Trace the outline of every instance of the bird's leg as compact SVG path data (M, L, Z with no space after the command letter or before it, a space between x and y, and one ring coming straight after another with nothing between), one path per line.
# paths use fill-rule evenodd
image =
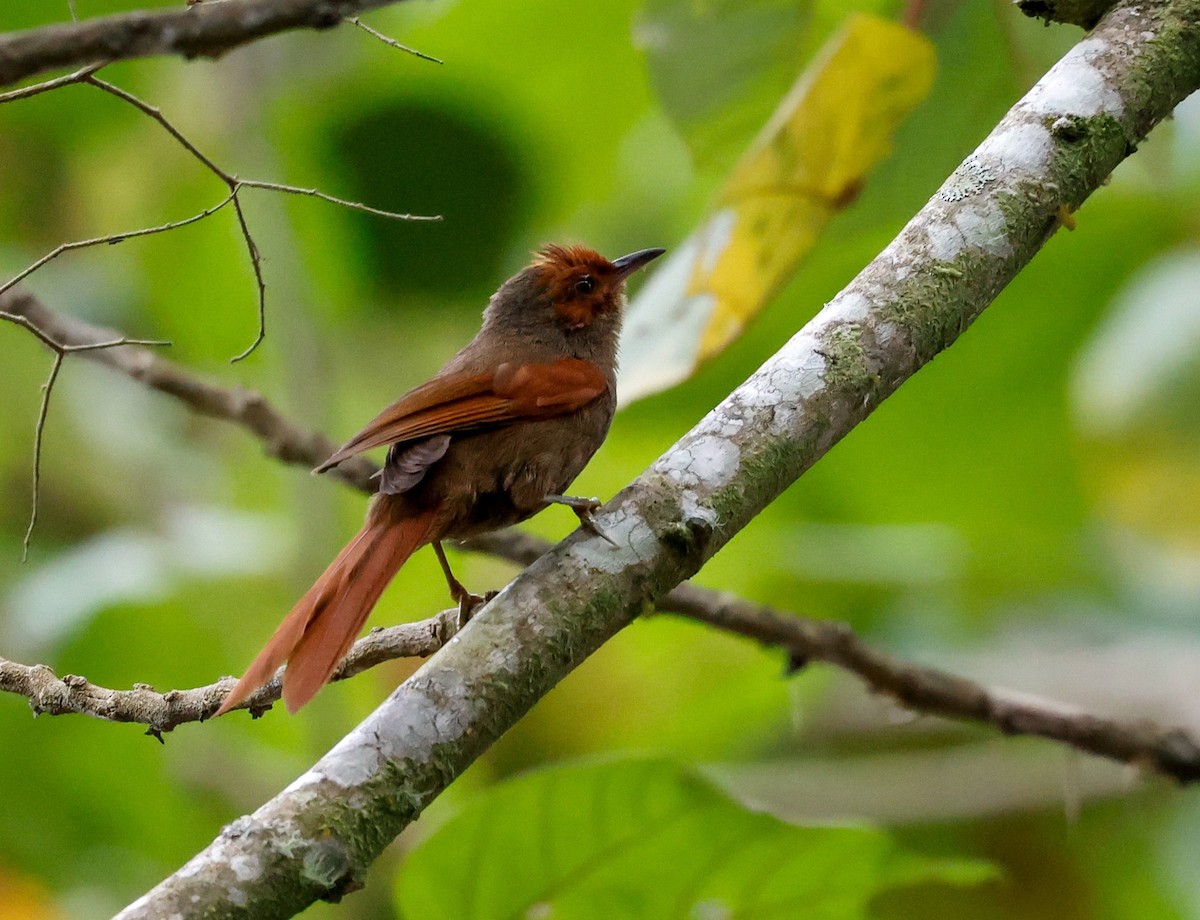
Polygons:
M603 505L597 498L589 498L551 494L545 496L544 500L548 503L564 505L574 511L583 527L604 539L615 547L620 546L612 537L603 530L595 519L594 512Z
M465 625L476 608L485 602L485 598L471 593L464 586L453 574L440 541L433 541L432 545L447 582L451 598L459 607L459 628Z

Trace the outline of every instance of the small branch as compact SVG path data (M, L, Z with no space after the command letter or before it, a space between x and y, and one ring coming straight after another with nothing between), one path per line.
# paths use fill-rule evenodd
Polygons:
M21 271L0 286L0 294L3 294L37 270L67 252L105 244L116 244L129 239L161 233L181 228L197 222L221 210L232 201L236 199L232 193L218 203L198 213L186 218L156 226L111 234L104 236L62 244Z
M147 684L136 684L132 690L113 690L96 685L75 674L58 678L47 665L27 666L0 657L0 690L26 696L35 715L79 714L111 722L145 724L147 734L159 739L179 725L209 719L235 684L236 678L228 677L205 687L159 693ZM403 657L428 657L444 645L456 632L459 612L456 607L423 621L376 629L356 642L331 679L335 681L347 679L381 663ZM279 674L238 708L248 709L255 718L268 711L281 695Z
M1147 720L1128 722L1099 716L1072 706L982 684L941 670L903 661L869 646L844 623L801 618L728 596L719 600L710 593L685 583L673 590L658 607L789 652L794 667L818 660L854 674L872 692L886 696L909 711L991 726L1006 735L1031 735L1063 743L1079 751L1146 769L1185 784L1200 781L1200 744L1181 728L1163 728Z
M220 203L192 217L154 227L63 244L23 270L0 287L0 295L49 262L68 251L173 230L201 220L233 203L240 232L246 247L256 284L258 326L255 338L247 348L231 360L236 363L250 356L266 337L266 283L263 271L261 252L251 232L239 194L242 188L253 188L280 193L312 197L377 216L395 220L441 220L438 215L422 216L389 211L342 199L317 190L261 180L241 179L218 165L206 155L154 106L122 88L96 77L95 73L108 62L87 65L71 74L0 96L0 103L24 98L72 84L88 84L135 108L158 123L186 152L227 186L228 194Z
M42 387L42 398L35 426L34 447L31 493L31 507L29 521L22 541L22 563L27 562L30 544L37 520L39 508L41 475L40 468L45 425L48 414L51 394L64 358L64 353L60 350L55 354L49 375Z
M348 17L347 21L384 43L392 47L425 60L440 64L444 64L443 60L437 58L419 51L403 44L385 35L362 22L358 17Z
M27 317L19 313L0 309L0 319L22 326L55 352L51 370L42 388L42 398L35 426L31 496L31 513L22 546L22 563L27 561L31 539L36 525L39 509L41 474L40 468L45 427L53 388L66 355L76 353L90 353L126 345L151 346L167 346L170 342L141 339L132 339L121 337L81 343L61 343ZM14 281L0 289L0 304L3 304L4 293Z
M164 116L159 108L148 103L131 93L113 84L88 74L81 81L93 86L132 106L161 125L180 145L206 168L229 186L231 192L235 191L234 187L235 181L233 176L221 168L217 164L204 154L178 129Z
M136 11L70 23L64 23L0 35L0 87L51 69L89 64L99 59L116 60L171 54L190 58L202 56L215 58L234 48L277 33L295 29L330 29L351 16L397 2L401 0L232 0L220 3L199 3L182 8L157 11Z
M673 614L786 651L793 665L819 660L855 675L871 692L886 696L909 711L990 726L1007 735L1030 735L1066 744L1079 751L1145 769L1186 784L1200 781L1200 745L1181 728L1166 729L1148 721L1128 722L1107 718L1059 703L988 686L947 672L903 661L871 647L843 623L804 618L684 583L656 603L659 611ZM158 738L182 724L209 719L237 680L229 676L209 686L158 693L146 684L127 691L106 689L73 675L58 678L46 665L27 666L0 658L0 690L27 696L35 715L81 714L108 721L146 724L147 734ZM331 680L345 680L386 661L407 657L429 657L457 633L458 609L453 607L423 621L376 629L356 642ZM531 562L552 548L549 543L521 535L514 541L491 535L472 542L474 548ZM257 719L280 698L282 668L277 676L241 706Z
M89 354L90 359L114 369L151 388L179 400L199 414L224 420L241 426L263 442L266 452L286 463L300 465L310 469L329 457L339 446L321 435L291 424L258 393L240 388L227 389L203 380L175 363L145 348L131 346L101 350ZM48 344L64 342L81 351L97 348L97 344L119 339L115 332L51 310L29 291L15 287L0 294L0 310L8 318L23 325ZM368 493L375 491L370 478L377 468L368 460L361 457L341 465L327 474Z
M393 220L418 221L442 221L441 215L418 215L375 208L362 203L349 201L317 190L266 181L247 179L238 179L237 184L242 187L260 189L300 196L313 197L351 209Z
M88 77L106 66L108 62L101 62L88 65L70 74L30 86L0 94L0 104L27 98L65 86L82 82Z
M257 303L258 329L255 338L245 350L232 358L232 363L236 363L250 356L266 337L266 284L262 269L262 259L260 251L251 234L239 196L239 187L235 182L231 187L231 193L241 234L246 245L257 288Z

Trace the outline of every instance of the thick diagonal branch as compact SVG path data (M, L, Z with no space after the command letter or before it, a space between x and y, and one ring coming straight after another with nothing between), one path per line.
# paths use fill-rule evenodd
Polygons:
M601 528L621 546L579 531L516 579L366 720L280 795L232 825L188 864L122 913L121 917L286 917L319 898L336 898L354 887L377 855L427 804L561 679L646 606L688 577L901 384L957 338L1032 258L1058 226L1058 214L1078 207L1159 121L1200 84L1200 0L1143 0L1114 10L1022 99L885 250L793 339L597 515Z

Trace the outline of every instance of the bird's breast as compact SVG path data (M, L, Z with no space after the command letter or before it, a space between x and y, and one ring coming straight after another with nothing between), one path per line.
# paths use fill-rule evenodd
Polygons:
M604 440L613 415L614 400L607 394L577 412L554 418L516 423L500 428L455 436L447 452L421 484L419 500L436 502L443 508L446 536L459 538L516 524L544 508L546 495L564 494Z

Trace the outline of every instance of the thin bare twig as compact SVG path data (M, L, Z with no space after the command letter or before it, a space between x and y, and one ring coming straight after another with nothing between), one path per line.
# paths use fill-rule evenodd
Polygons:
M65 243L60 245L0 285L0 294L7 291L37 270L66 252L106 244L116 244L129 239L166 232L195 223L217 212L234 200L235 196L231 193L218 203L192 216L156 226L121 232L93 238Z
M310 469L331 455L338 445L321 435L292 425L258 393L240 388L229 389L202 380L186 369L147 349L131 347L98 351L90 355L90 359L119 371L144 385L181 401L199 414L233 422L245 428L264 444L267 453L289 464L297 464ZM117 333L51 310L29 291L17 287L0 294L0 309L40 337L49 336L50 342L86 345L118 338ZM371 477L376 468L367 458L357 457L326 474L368 493L373 491Z
M77 675L59 677L46 665L26 665L0 658L0 690L26 696L35 715L81 714L106 721L147 725L146 734L158 738L182 724L210 719L237 680L228 676L208 686L160 693L147 684L135 684L132 690L115 690L96 685ZM357 641L332 676L333 681L344 680L384 662L406 657L428 657L448 641L458 629L459 611L454 607L423 621L375 629ZM269 710L280 697L282 671L240 706L256 718Z
M255 337L247 348L233 358L233 363L245 359L257 349L266 336L266 282L262 266L263 258L245 215L240 196L242 188L252 188L281 193L316 198L358 211L393 220L441 220L438 215L416 215L375 208L362 203L349 201L317 190L261 180L242 179L221 167L205 154L156 107L128 91L94 75L108 62L91 64L63 77L0 95L0 103L24 98L72 84L90 85L132 106L159 124L178 144L204 167L226 185L229 194L220 203L188 218L152 227L63 244L0 285L0 295L46 264L66 252L106 243L117 243L127 239L170 231L204 219L232 202L256 283L258 327Z
M234 178L204 154L164 116L159 108L146 102L135 95L109 82L88 74L79 81L93 86L129 104L157 122L182 146L209 170L230 185L234 182Z
M417 215L380 209L358 202L353 202L318 190L267 181L248 179L237 179L237 184L242 187L259 189L300 196L313 197L351 209L394 220L419 221L439 221L443 218L439 215Z
M164 341L121 337L89 342L61 343L23 314L0 310L0 319L22 326L55 353L50 373L42 388L42 397L35 425L31 498L31 512L22 547L22 562L27 561L31 539L36 525L39 511L41 472L41 461L45 427L53 388L66 355L74 353L87 353L127 345L150 346L165 346L171 344ZM11 284L0 289L0 298Z
M64 358L64 352L58 351L54 356L52 367L46 381L42 387L42 397L35 425L34 450L32 477L30 518L22 541L22 563L27 562L30 544L38 517L40 496L40 469L45 425L48 414L51 394Z
M65 86L79 83L89 76L106 66L108 62L100 62L87 65L72 73L37 84L0 94L0 104L27 98Z
M261 253L250 231L238 192L240 188L236 182L230 187L240 231L246 245L257 289L258 330L254 339L246 349L231 359L233 363L243 360L252 354L266 337L266 283L262 268L262 260Z
M405 45L365 24L357 17L348 17L347 21L384 43L392 47L425 60L440 64L444 64L443 60L437 58Z

